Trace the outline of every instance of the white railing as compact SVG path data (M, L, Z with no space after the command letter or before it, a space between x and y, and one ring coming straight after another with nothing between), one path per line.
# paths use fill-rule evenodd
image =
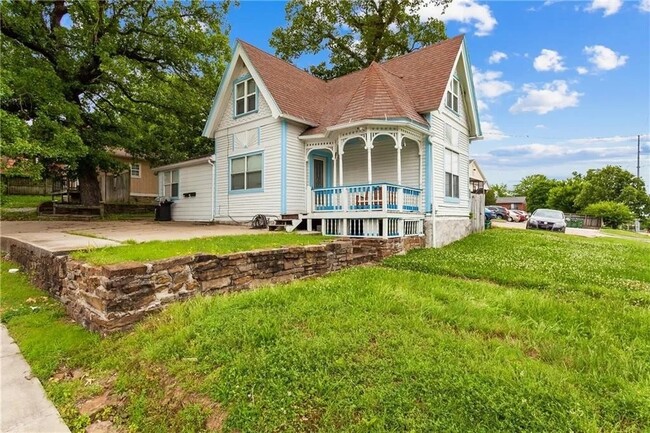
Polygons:
M322 218L322 234L326 236L367 237L378 238L387 238L423 235L423 218L407 219L399 217L377 218L365 218L361 217L343 218Z
M311 211L315 213L326 212L386 212L419 213L421 206L421 189L385 183L378 184L356 185L314 189L312 193L312 202Z

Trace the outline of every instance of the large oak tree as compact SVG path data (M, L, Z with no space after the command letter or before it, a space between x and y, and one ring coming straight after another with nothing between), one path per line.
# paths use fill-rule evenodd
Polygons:
M289 0L285 7L288 26L274 30L270 42L279 57L289 61L293 60L304 54L314 54L325 50L329 50L329 63L323 62L310 68L311 73L323 79L331 79L369 66L373 61L378 62L416 50L422 47L446 39L445 26L441 20L435 18L421 19L420 11L424 8L433 6L443 9L452 0Z
M230 52L227 36L222 32L223 18L229 3L209 3L196 1L121 0L41 1L0 1L2 68L0 78L0 115L3 155L28 163L27 170L54 164L67 167L80 181L81 201L86 204L97 204L101 198L96 170L115 168L110 150L121 148L138 157L159 162L166 162L210 151L210 143L201 137L201 130Z

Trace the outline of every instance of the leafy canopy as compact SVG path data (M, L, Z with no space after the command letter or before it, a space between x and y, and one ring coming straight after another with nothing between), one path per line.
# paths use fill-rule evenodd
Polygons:
M422 47L446 39L445 26L441 20L432 18L421 21L419 11L423 8L432 6L443 8L452 0L288 0L285 9L288 26L274 29L270 43L280 58L290 61L306 53L315 54L327 49L330 54L328 63L324 62L310 68L311 73L323 79L331 79L369 66L373 61L378 62L416 50Z
M585 215L602 218L605 225L612 228L618 228L621 224L630 222L633 220L634 216L629 207L622 203L611 201L601 201L589 205L583 210Z
M3 66L0 78L0 120L2 124L3 155L23 161L38 159L40 167L54 163L66 165L81 181L82 202L97 202L100 195L95 170L116 168L110 153L111 149L123 148L134 156L161 162L171 161L210 150L209 141L201 138L201 131L213 95L230 54L227 37L221 32L221 24L229 3L208 3L196 1L117 0L57 1L47 2L17 0L0 2L1 43Z

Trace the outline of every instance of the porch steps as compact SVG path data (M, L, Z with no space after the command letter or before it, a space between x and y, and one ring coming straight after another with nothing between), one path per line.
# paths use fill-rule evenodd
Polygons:
M297 214L282 214L281 218L277 219L272 223L268 227L269 231L283 230L283 229L287 232L293 232L298 226L303 219L303 215Z

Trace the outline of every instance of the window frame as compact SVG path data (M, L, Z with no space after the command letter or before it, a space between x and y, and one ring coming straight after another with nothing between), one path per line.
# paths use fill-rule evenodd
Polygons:
M264 167L265 163L263 150L249 153L236 155L229 157L228 168L228 183L229 181L228 189L230 194L241 194L259 192L264 192ZM234 174L244 174L244 188L233 189L233 164L234 160L244 159L244 171L235 173ZM261 166L259 170L248 171L248 163L249 157L259 156L261 159ZM248 188L249 173L260 172L260 185L257 187Z
M448 88L446 93L445 104L448 109L457 114L459 114L460 105L459 101L460 95L460 84L458 78L454 75L451 80Z
M137 162L132 162L134 163L130 163L130 177L133 178L141 178L142 170L141 172L142 168L141 163ZM134 169L136 165L137 167L137 175L134 174Z
M248 74L234 81L233 86L233 118L236 118L257 112L259 108L259 89L257 84L250 74ZM243 100L244 111L238 114L237 104L239 100ZM255 103L253 108L248 107L249 97L255 96ZM243 86L243 95L239 97L237 95L237 90L239 86ZM253 83L255 86L254 92L249 92L249 83Z
M460 200L460 178L459 174L460 168L460 153L450 148L444 148L444 196L446 200L452 201L456 201ZM454 165L454 154L456 160ZM447 171L449 167L451 171Z
M162 171L162 197L168 197L171 199L178 199L180 196L180 171L177 169L170 170ZM166 188L168 185L170 188L170 193L168 196L166 193ZM176 195L173 194L174 190L173 185L177 185L176 188ZM176 173L176 182L174 182L174 173ZM169 176L169 182L167 182L167 173Z

